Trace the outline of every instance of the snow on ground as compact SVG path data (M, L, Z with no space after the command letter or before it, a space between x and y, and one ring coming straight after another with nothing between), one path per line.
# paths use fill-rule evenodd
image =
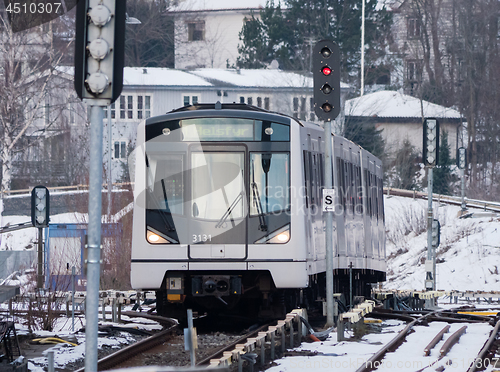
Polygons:
M444 290L465 290L500 291L499 275L500 265L500 217L490 217L459 219L458 214L461 208L457 206L441 205L435 201L433 205L435 218L439 219L441 226L441 243L437 251L436 278L436 288ZM386 252L388 259L387 281L383 287L388 289L424 289L425 273L425 260L427 256L427 200L412 199L399 197L385 197L385 204L387 237Z
M373 332L363 335L361 339L351 338L352 332L346 332L347 340L338 343L336 331L324 342L304 343L294 351L309 351L318 355L288 357L275 361L277 365L266 371L270 372L315 371L332 371L353 372L369 363L368 361L381 347L389 342L405 327L406 323L396 320L386 320L382 324L369 326L381 333ZM462 337L459 344L450 350L446 358L438 362L440 343L432 351L429 357L423 357L423 350L433 338L446 324L442 322L434 322L427 326L414 326L414 332L408 335L407 341L400 346L397 353L388 353L382 361L372 365L381 367L376 370L381 372L402 371L414 372L430 366L426 371L434 371L450 360L453 362L451 370L465 371L478 353L493 327L488 324L479 324L469 325L466 336ZM448 335L450 335L466 324L460 323L451 324Z

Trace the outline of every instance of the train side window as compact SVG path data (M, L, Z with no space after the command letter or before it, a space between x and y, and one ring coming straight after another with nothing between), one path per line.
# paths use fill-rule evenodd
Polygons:
M385 221L384 207L383 198L383 182L382 178L378 178L378 197L379 205L378 209L379 213L379 219L383 221Z
M355 166L351 163L349 163L349 168L348 166L349 171L349 175L350 181L349 185L350 193L350 203L351 213L354 215L356 202L355 201L356 197L355 178L354 168Z
M310 207L309 206L309 199L310 197L308 189L309 189L308 185L309 181L309 168L307 152L305 149L303 152L304 173L304 193L306 205L306 208Z
M365 194L367 198L367 213L371 218L372 214L371 195L371 174L367 169L365 172L365 179L366 185L365 190Z
M377 217L377 199L376 195L377 187L376 178L374 174L372 172L371 177L371 186L370 190L371 194L372 210L372 216Z
M307 155L308 153L309 173L309 195L311 195L311 205L316 205L316 200L314 190L314 170L312 162L312 154L308 150Z
M339 195L342 206L345 212L346 204L345 181L345 176L344 163L343 159L337 157L337 169L339 184Z
M358 213L362 214L363 212L362 194L361 177L361 169L359 166L355 166L355 212Z

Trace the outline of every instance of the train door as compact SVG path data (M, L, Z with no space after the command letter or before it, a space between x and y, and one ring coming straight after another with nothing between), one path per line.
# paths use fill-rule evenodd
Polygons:
M247 254L246 244L247 234L246 218L247 212L247 195L245 189L245 166L246 148L242 146L203 146L195 145L190 148L189 154L190 166L190 201L188 237L190 241L189 252L189 259L244 259Z

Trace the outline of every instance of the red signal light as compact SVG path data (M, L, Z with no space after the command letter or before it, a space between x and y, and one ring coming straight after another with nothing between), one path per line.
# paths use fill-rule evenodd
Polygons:
M332 73L332 69L330 67L326 66L322 68L322 73L327 76L328 76Z

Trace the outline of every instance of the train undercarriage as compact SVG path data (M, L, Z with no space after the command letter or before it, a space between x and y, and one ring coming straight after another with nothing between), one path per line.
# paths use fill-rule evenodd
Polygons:
M184 321L187 315L187 309L191 309L199 314L205 314L223 316L235 316L253 319L281 319L294 308L302 307L314 312L321 314L326 294L326 277L324 273L309 276L309 286L305 288L276 288L270 273L266 271L240 272L201 272L170 272L166 274L160 290L156 290L157 306L157 311L159 315L171 317ZM348 308L351 295L351 273L352 275L352 298L370 298L372 284L385 280L385 273L371 270L359 270L337 269L334 274L334 293L340 309Z

